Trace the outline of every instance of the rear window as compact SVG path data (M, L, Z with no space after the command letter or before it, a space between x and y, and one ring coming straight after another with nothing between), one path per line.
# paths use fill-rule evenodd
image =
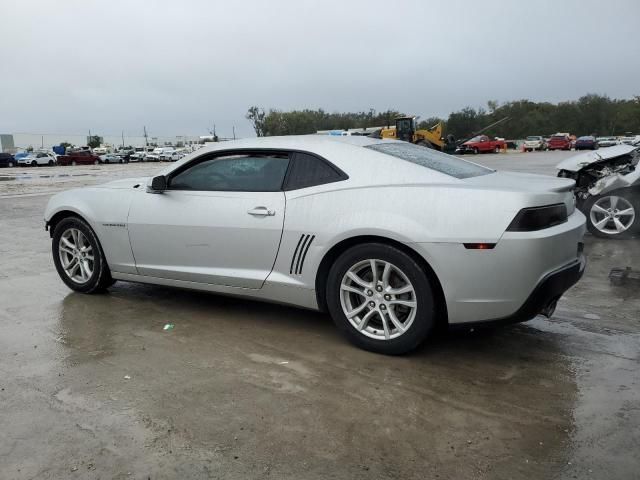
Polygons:
M474 177L488 174L493 172L493 170L441 152L428 148L408 143L395 142L391 143L382 143L370 145L365 147L381 153L387 154L459 179Z
M563 136L553 136L552 135L551 140L564 140L567 138Z

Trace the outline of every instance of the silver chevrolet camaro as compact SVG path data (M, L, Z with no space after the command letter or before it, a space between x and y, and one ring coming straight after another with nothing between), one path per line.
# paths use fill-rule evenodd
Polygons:
M341 331L361 348L389 354L401 354L417 347L438 325L463 326L524 321L541 314L551 315L559 297L581 278L585 263L581 250L586 218L576 208L570 179L496 171L433 150L403 142L362 137L309 136L260 138L220 143L191 154L154 177L123 180L58 193L49 201L44 218L52 239L53 260L60 277L72 289L86 294L104 290L117 281L131 281L209 291L328 311Z

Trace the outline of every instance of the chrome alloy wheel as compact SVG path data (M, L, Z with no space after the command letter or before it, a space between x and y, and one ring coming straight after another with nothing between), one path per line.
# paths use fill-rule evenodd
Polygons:
M91 245L85 234L75 228L69 228L61 235L58 247L60 261L66 275L75 283L84 284L91 278L94 268L94 253Z
M605 196L599 199L592 205L589 213L591 222L596 229L605 234L612 235L620 234L626 231L633 225L635 218L635 210L632 204L626 198L612 195L610 196Z
M356 330L369 337L378 340L389 340L399 337L409 329L415 319L417 311L417 301L414 288L408 277L396 266L386 261L375 259L369 259L358 262L348 270L341 281L340 290L340 298L341 306L346 317L350 323Z

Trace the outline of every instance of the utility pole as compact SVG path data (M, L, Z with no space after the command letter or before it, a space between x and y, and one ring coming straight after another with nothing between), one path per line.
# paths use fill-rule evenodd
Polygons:
M124 132L122 129L122 147L124 150Z
M235 127L235 126L232 127L233 131L233 139L236 140Z
M145 142L145 146L148 147L148 135L146 130L146 126L143 126Z

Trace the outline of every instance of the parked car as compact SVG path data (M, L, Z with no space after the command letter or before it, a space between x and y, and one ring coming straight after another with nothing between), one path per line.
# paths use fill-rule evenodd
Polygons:
M558 177L569 178L575 181L575 193L577 206L587 216L587 226L590 232L596 236L610 238L624 238L640 232L640 169L638 164L640 159L640 146L616 145L597 152L583 152L562 161L557 167L559 170Z
M154 178L120 180L56 194L50 199L44 217L52 239L53 262L63 282L72 289L86 294L103 290L119 280L203 290L329 311L338 327L354 343L368 350L398 355L417 347L438 324L467 326L489 321L514 322L551 314L559 297L581 277L585 263L581 244L585 226L585 216L574 208L573 179L496 171L435 150L405 142L358 136L292 136L255 138L226 142L204 148L185 161L170 165Z
M622 142L615 137L599 137L595 140L597 140L599 147L608 147L620 144Z
M171 158L176 155L176 151L174 148L170 147L166 147L161 149L161 151L159 155L159 159L162 161L171 161Z
M100 163L100 157L94 154L88 150L80 150L78 151L70 152L66 155L58 156L58 164L63 166L74 165L83 165L94 164L96 165Z
M598 142L594 136L582 136L577 138L574 145L575 150L595 150L599 148Z
M499 139L492 139L485 135L479 135L465 142L456 149L456 153L462 154L467 153L472 153L474 154L490 152L501 153L499 152L506 149L506 141Z
M0 153L0 167L13 167L17 164L15 159L14 156L8 153Z
M165 161L169 161L173 162L179 160L185 156L186 154L185 152L176 150L171 152L166 152L161 156L161 160Z
M571 138L567 135L561 134L557 134L559 135L554 135L550 137L548 144L548 150L571 150L572 146L572 142Z
M130 160L132 155L134 154L134 150L132 149L122 149L118 151L117 150L116 154L119 158L121 160L120 163L129 163Z
M99 147L93 148L93 152L94 154L100 156L109 153L109 149L105 146L101 146Z
M629 145L640 145L640 135L635 135L637 136L626 136L621 138L621 143Z
M55 155L51 152L31 152L29 155L22 157L17 161L19 165L32 166L34 167L39 166L53 166L57 163Z
M536 150L542 151L547 149L547 145L545 139L541 136L529 136L525 138L524 147L524 151L530 152Z
M143 147L134 147L134 152L130 154L129 161L132 162L136 162L143 161L143 160L146 155L146 149Z
M109 154L100 155L100 162L104 164L115 163L124 163L123 159L120 155L112 153L107 153Z

